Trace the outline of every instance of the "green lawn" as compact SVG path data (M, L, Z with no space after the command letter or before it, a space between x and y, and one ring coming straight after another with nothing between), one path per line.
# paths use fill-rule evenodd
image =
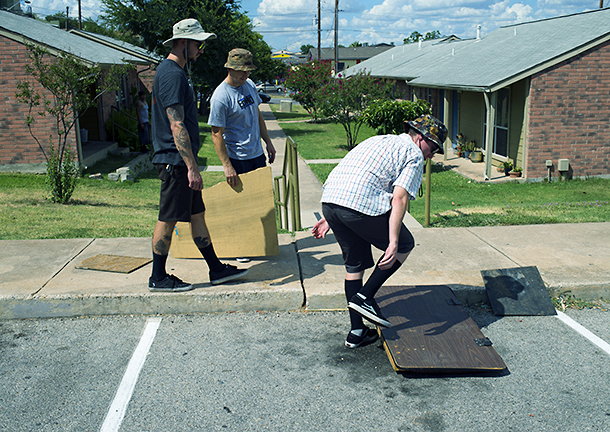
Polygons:
M72 199L68 205L54 204L46 199L45 179L44 175L0 173L0 239L40 239L81 238L146 237L151 236L157 219L160 182L154 170L142 175L134 182L114 182L106 179L107 174L126 164L132 158L121 156L110 156L105 160L99 162L85 172L85 177L78 179ZM203 172L202 175L205 189L225 180L221 172ZM95 180L87 178L90 173L102 173L104 180Z
M575 180L558 182L520 183L515 181L495 184L473 182L456 173L439 166L433 166L431 194L431 214L430 221L432 227L458 227L512 225L552 223L570 223L610 221L610 180L604 179ZM301 123L279 123L283 130L297 142L299 152L304 159L323 159L339 157L347 152L337 143L344 138L345 133L327 124ZM425 219L424 197L410 202L410 212L423 226ZM310 164L310 168L323 183L335 165L331 164ZM364 129L359 136L359 142L375 134L369 129ZM335 145L326 145L333 141Z

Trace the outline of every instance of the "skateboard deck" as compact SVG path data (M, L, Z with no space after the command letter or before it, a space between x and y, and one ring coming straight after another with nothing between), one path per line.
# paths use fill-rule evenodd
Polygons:
M383 286L376 295L376 300L383 314L393 326L389 329L383 328L379 330L386 352L395 371L400 372L435 373L451 373L477 371L500 371L506 369L506 365L494 349L490 340L486 338L449 288L445 286Z

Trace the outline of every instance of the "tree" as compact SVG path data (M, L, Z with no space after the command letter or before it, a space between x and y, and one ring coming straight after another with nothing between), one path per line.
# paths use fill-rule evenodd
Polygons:
M424 35L423 35L417 31L412 32L410 36L407 38L403 39L403 43L406 44L419 42L420 38L423 40L429 40L438 39L442 37L440 31L436 30L434 31L428 32Z
M352 43L348 46L351 47L361 47L364 45L358 41L356 41Z
M331 80L331 62L327 61L314 61L296 66L289 71L285 84L287 88L291 89L294 93L292 98L303 106L316 121L318 120L318 102L315 97L316 91Z
M200 60L191 65L191 71L193 82L201 94L207 97L226 76L225 62L229 51L234 48L244 48L252 51L254 63L258 68L253 77L269 77L276 76L279 70L283 72L279 60L270 59L271 49L259 33L254 31L252 23L248 17L239 11L239 0L102 0L104 8L101 20L116 30L133 35L138 35L144 47L165 57L169 50L161 44L172 36L172 28L175 23L186 18L196 18L206 31L217 34L217 40L208 41Z
M399 134L404 132L404 122L415 119L425 114L432 114L431 110L427 101L420 99L417 101L393 100L377 101L368 106L363 112L363 116L365 123L376 130L377 134Z
M308 54L310 49L312 48L316 48L313 45L309 44L304 44L306 45L302 45L300 49L301 54Z
M318 102L322 114L333 122L341 124L345 129L347 137L347 148L351 150L356 146L359 130L365 120L363 113L368 106L379 100L383 100L388 98L390 86L386 81L371 76L370 72L361 71L346 78L341 77L341 74L335 79L326 84L315 93L315 97Z
M88 108L94 105L96 99L105 92L119 87L119 79L131 66L113 67L110 71L104 72L97 66L91 67L84 64L75 56L69 53L60 53L54 58L45 48L25 42L30 63L26 64L25 69L47 92L35 88L29 79L22 80L18 85L19 92L15 95L18 101L27 105L29 109L26 121L30 134L37 143L46 160L47 166L47 176L46 181L51 193L51 201L59 203L68 203L75 187L76 179L80 171L78 166L74 163L74 156L68 144L68 138L78 119ZM50 134L49 139L48 155L32 128L36 116L45 116L48 114L56 118L57 134L55 139ZM95 95L91 96L92 88ZM50 93L51 97L46 96Z

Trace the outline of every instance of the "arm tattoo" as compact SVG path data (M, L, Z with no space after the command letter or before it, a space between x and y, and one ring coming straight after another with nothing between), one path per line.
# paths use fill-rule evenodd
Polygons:
M188 132L184 123L184 107L180 105L176 104L167 108L167 113L169 120L177 126L177 134L174 135L174 140L178 151L182 158L186 160L189 156L191 148L191 141Z
M184 120L184 107L180 105L176 104L167 108L166 111L170 122L177 122L182 123Z

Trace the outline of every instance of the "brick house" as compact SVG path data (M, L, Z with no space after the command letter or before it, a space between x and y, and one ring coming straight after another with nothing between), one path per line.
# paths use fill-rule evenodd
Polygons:
M136 102L132 100L131 93L148 87L153 80L150 76L159 60L155 57L118 48L110 43L103 43L93 37L86 37L82 34L71 33L35 19L5 11L0 11L0 171L17 171L44 172L46 168L44 156L30 133L26 124L27 106L18 102L15 96L18 83L29 77L23 68L28 61L28 55L25 42L41 45L53 55L63 52L72 53L88 65L100 65L102 69L109 69L112 65L130 63L136 66L137 70L123 76L121 89L115 93L107 94L98 99L96 106L87 110L70 132L68 142L80 162L83 163L83 148L94 144L104 146L111 137L106 137L106 123L113 107L127 110ZM34 125L34 133L44 147L48 147L48 135L57 136L57 127L52 117L36 117ZM83 141L79 130L87 130L88 142ZM31 80L37 90L45 91L36 81ZM115 40L115 45L122 43Z
M551 170L556 175L561 167L562 174L572 177L610 177L610 46L610 8L501 27L487 35L465 40L445 39L398 46L351 68L347 74L365 68L375 76L391 78L407 100L425 99L432 104L434 114L446 123L452 140L460 132L484 150L486 166L485 173L490 179L492 166L508 160L523 169L524 176L531 180L542 180L548 175L547 161L551 161Z

